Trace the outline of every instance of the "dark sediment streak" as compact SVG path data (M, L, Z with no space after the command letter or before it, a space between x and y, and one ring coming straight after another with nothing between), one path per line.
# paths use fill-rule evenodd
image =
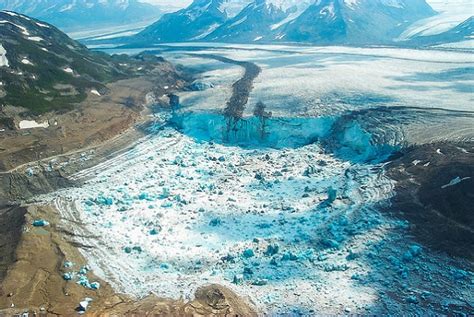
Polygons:
M189 55L202 58L211 58L226 63L237 65L243 67L245 70L243 77L241 78L232 85L233 89L232 95L226 104L224 111L224 115L228 120L228 130L231 130L235 126L238 121L242 119L245 108L248 102L250 93L253 88L253 82L261 72L261 68L254 63L245 61L238 61L217 55L209 54L189 54Z

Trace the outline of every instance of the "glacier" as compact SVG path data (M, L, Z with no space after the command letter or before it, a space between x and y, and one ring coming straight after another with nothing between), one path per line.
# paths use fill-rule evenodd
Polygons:
M393 182L383 174L383 163L349 162L327 153L316 143L299 147L277 148L247 148L197 139L183 134L172 127L165 127L146 139L139 141L133 149L77 176L87 180L81 188L63 191L53 200L66 222L84 224L74 229L81 242L92 247L82 250L94 272L111 283L119 291L140 297L152 292L164 297L189 299L199 286L210 283L222 284L255 301L261 311L274 314L294 313L296 308L303 313L340 313L338 306L352 311L383 312L382 304L391 305L391 312L431 312L381 295L394 287L400 287L417 299L425 294L436 294L438 283L457 285L452 298L469 301L472 295L467 277L462 278L465 284L457 284L457 276L446 271L447 257L424 250L405 237L409 223L388 218L378 210L387 205L393 189ZM422 283L426 273L433 278L432 283ZM442 300L431 295L434 301Z
M225 285L255 304L260 312L271 315L358 314L435 314L469 306L474 300L472 291L474 276L468 263L431 250L418 243L410 234L410 222L391 217L384 210L389 207L395 184L385 173L386 160L401 147L427 138L426 121L438 127L452 126L442 138L472 137L472 116L467 115L471 93L448 84L452 75L465 84L473 80L463 69L470 66L470 54L452 52L401 50L386 48L299 48L279 46L214 46L199 44L190 51L255 62L263 69L256 81L243 118L230 130L222 111L231 92L230 86L244 74L240 67L190 55L182 44L159 52L167 58L199 72L198 82L210 83L203 89L180 92L180 109L156 111L146 135L127 150L73 176L83 185L46 196L44 200L53 201L66 223L74 224L77 242L93 247L81 249L94 273L109 282L118 291L140 297L152 292L162 297L190 299L199 286L214 283ZM272 116L261 118L254 116L254 104L263 101ZM413 87L421 84L436 88L414 96Z

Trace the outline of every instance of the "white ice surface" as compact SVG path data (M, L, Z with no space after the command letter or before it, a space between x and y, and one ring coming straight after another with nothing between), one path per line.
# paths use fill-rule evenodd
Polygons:
M5 48L0 44L0 67L4 67L4 66L8 67L9 65L9 64L8 60L6 56L7 52Z
M118 26L104 27L86 30L76 31L69 32L68 35L74 39L79 40L91 38L106 38L108 39L117 37L133 35L141 31L146 27L156 21L150 20L148 21L144 21L137 23L126 24Z
M472 98L474 79L471 69L474 65L474 54L462 51L402 49L391 47L374 47L368 48L346 47L324 47L245 44L247 45L199 43L177 43L168 45L174 46L177 51L173 52L164 51L162 55L172 61L190 67L204 67L206 63L201 64L198 59L187 56L186 47L203 48L197 53L222 55L231 59L255 62L263 71L257 78L244 114L248 116L252 115L255 104L259 101L263 101L274 116L285 117L289 115L310 116L319 116L340 114L344 112L381 107L397 109L408 107L421 109L428 114L436 110L443 111L471 111L474 107ZM428 124L404 124L405 128L401 131L402 125L393 125L396 130L414 143L445 140L439 138L474 138L474 122L470 116L458 119L440 114ZM230 85L242 70L237 67L207 61L215 65L208 71L209 77L204 80L221 82L213 89L209 89L203 92L186 92L180 94L184 106L193 110L215 109L222 110L226 104L226 96L231 90ZM118 50L107 50L111 53L137 53L141 50ZM441 129L445 131L445 136L435 133ZM423 121L425 116L420 116L415 120ZM223 68L217 72L215 66ZM149 49L160 50L158 46Z
M22 64L29 65L33 65L31 61L30 62L27 58L23 58L21 61Z
M468 41L464 41L451 43L442 44L436 47L444 48L446 48L461 49L474 50L474 40L466 40Z
M92 94L99 96L101 96L101 94L95 89L93 89L89 92Z
M49 125L48 121L44 121L43 123L39 123L33 120L22 120L21 122L20 120L19 127L20 129L24 129L43 128L48 128L49 126Z
M317 116L355 108L353 103L347 101L347 97L357 97L361 102L355 106L367 108L372 106L371 102L363 103L364 98L383 98L385 106L408 106L426 108L440 108L448 110L471 111L474 107L472 99L472 88L474 77L469 69L474 66L474 57L473 53L436 50L420 50L383 47L364 48L348 47L304 47L265 45L233 45L223 44L214 49L204 49L199 53L210 54L220 54L233 59L251 61L262 67L263 71L256 79L246 114L251 114L254 104L260 100L264 101L269 109L276 115L286 115L288 111L302 115L309 114ZM186 44L190 46L207 46L208 43Z

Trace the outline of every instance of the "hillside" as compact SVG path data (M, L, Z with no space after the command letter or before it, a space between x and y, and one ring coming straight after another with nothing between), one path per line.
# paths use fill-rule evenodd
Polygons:
M161 96L179 88L182 82L178 73L172 65L161 58L150 54L141 54L131 57L127 55L108 55L104 53L94 52L70 38L53 26L44 22L12 12L0 11L0 170L8 169L39 158L63 153L95 143L108 140L128 129L143 118L142 113L147 106L167 102L155 100L154 96Z
M33 115L53 110L63 111L72 109L74 105L84 100L90 91L105 91L105 83L141 74L128 65L123 63L128 62L139 64L137 60L123 61L123 57L116 56L112 57L104 53L92 52L82 45L73 40L53 26L25 16L6 11L0 11L0 18L1 53L0 76L1 80L0 91L0 104L24 108Z

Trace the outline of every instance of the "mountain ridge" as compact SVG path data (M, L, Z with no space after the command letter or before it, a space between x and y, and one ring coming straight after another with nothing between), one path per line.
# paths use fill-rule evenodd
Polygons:
M423 0L323 0L305 1L283 0L254 0L245 6L246 1L238 1L242 7L241 11L237 14L232 16L228 15L226 10L220 9L232 0L195 0L190 6L175 13L171 13L166 15L133 38L134 42L160 43L171 42L183 42L200 40L215 42L227 42L246 43L258 41L262 43L289 42L320 44L380 44L391 43L409 25L415 21L434 15L435 11ZM183 16L190 16L194 19L183 20Z

